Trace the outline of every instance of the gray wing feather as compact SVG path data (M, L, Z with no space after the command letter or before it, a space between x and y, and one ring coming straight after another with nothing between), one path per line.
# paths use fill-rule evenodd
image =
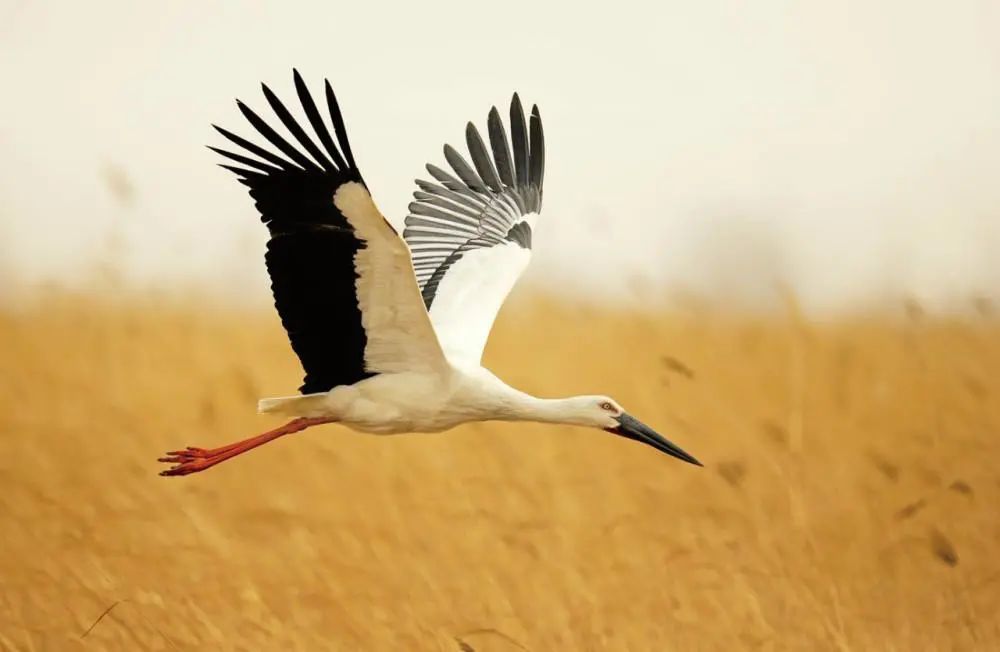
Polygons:
M454 174L433 164L427 164L426 169L435 182L418 180L403 235L413 253L414 269L426 306L430 310L440 282L456 262L468 251L513 243L525 249L531 249L531 226L523 219L527 214L540 212L544 171L544 139L540 114L536 106L532 107L530 122L526 120L520 98L514 93L510 107L510 140L495 106L489 113L487 123L490 145L488 149L476 127L471 122L467 125L465 134L472 165L453 147L445 144L444 157Z
M462 156L451 145L444 145L444 154L447 161L459 178L473 191L480 191L485 190L485 186L482 181L476 173L468 164Z
M518 96L515 92L510 109L511 132L516 173L516 186L525 188L528 184L528 170L529 148L523 108Z
M476 170L483 181L496 193L502 192L503 188L501 181L487 151L484 143L476 127L470 121L466 129L466 141Z
M530 147L529 178L530 184L533 188L540 189L542 185L544 173L544 138L540 114L537 105L533 106L530 121Z
M510 150L507 138L498 110L494 106L489 113L488 124L488 130L491 146L496 162L499 175L505 186L515 186Z
M471 199L475 200L479 198L473 189L468 187L461 181L444 170L432 164L427 164L426 168L431 175L443 185L447 188L455 192L461 193Z

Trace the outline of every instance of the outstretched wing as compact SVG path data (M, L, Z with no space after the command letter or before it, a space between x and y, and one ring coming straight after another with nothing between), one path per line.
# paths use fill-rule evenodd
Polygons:
M244 151L237 153L211 148L240 166L224 165L246 186L271 234L265 258L277 311L306 373L301 393L325 392L335 386L352 384L377 373L438 368L445 360L420 296L407 246L374 205L353 157L338 104L328 80L324 89L336 143L298 72L294 71L294 82L302 108L322 147L316 144L266 84L261 87L274 113L301 148L296 148L240 101L238 107L253 127L282 155L274 153L217 126L219 133Z
M405 223L404 237L412 252L416 276L439 341L450 361L463 364L478 364L494 320L502 304L531 257L532 225L541 207L544 166L544 138L538 106L532 106L529 130L518 94L514 94L510 107L510 139L495 106L488 115L489 151L473 123L467 124L466 135L472 166L451 146L444 146L444 155L454 174L428 163L427 170L436 181L419 181Z

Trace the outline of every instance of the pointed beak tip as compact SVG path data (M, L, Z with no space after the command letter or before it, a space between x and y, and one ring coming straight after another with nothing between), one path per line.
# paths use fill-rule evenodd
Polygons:
M606 429L610 432L650 446L680 460L699 467L705 467L700 461L638 420L627 414L623 414L618 418L620 426Z

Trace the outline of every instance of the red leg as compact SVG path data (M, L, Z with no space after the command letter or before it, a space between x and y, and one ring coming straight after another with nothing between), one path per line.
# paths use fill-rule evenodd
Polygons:
M165 454L169 456L178 456L198 458L206 458L213 457L243 445L248 440L243 440L213 449L206 449L198 447L189 446L182 450L170 451ZM159 461L173 461L161 457Z
M206 449L190 447L184 450L168 452L166 457L162 457L157 461L176 464L169 469L160 472L160 476L169 476L186 475L204 470L282 436L298 432L315 425L332 422L331 418L312 418L300 417L278 428L247 439L214 449Z

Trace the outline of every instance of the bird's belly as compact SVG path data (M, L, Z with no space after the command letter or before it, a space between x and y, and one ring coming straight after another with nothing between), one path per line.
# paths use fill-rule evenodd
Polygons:
M448 385L421 377L383 377L377 380L373 378L349 401L338 420L353 429L376 434L392 434L412 432L437 432L449 429L468 420L469 416L451 403Z
M368 401L353 405L340 421L355 430L387 435L411 432L438 432L452 428L463 422L468 421L467 417L444 405L404 405Z
M356 430L369 433L380 434L424 433L445 431L458 425L468 420L444 413L412 414L402 415L391 408L387 408L382 411L374 411L364 415L357 414L343 420L342 423Z

